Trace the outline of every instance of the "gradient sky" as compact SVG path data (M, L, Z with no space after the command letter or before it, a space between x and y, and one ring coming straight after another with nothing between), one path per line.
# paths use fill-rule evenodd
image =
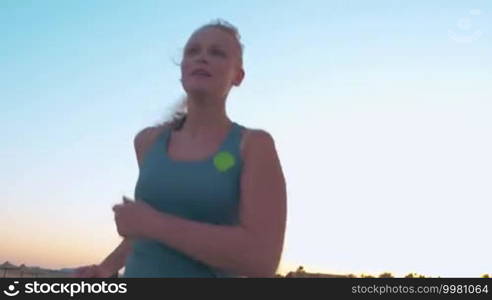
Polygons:
M492 77L492 1L206 1L62 1L25 1L1 0L0 5L0 124L2 131L0 154L2 203L0 213L0 260L56 268L101 262L119 243L111 208L124 194L132 196L138 173L132 139L139 130L164 119L183 93L176 64L181 50L193 30L219 16L239 27L245 46L245 82L231 93L226 108L231 119L248 127L265 129L273 134L286 177L288 193L288 219L286 240L280 272L291 270L302 264L308 271L378 274L387 270L397 275L415 272L431 276L475 276L492 272L490 228L492 204Z

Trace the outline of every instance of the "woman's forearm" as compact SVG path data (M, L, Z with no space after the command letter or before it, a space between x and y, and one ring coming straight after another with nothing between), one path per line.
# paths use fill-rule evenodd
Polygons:
M124 238L120 244L99 264L103 269L109 271L107 272L111 273L106 275L110 276L119 271L125 264L125 262L132 249L133 244L133 240L129 238Z
M153 218L150 223L146 232L146 237L157 240L186 254L191 257L218 269L235 275L255 277L269 277L274 276L278 263L279 258L271 256L272 251L267 243L263 243L253 235L240 226L234 226L218 225L198 222L162 213L157 217Z

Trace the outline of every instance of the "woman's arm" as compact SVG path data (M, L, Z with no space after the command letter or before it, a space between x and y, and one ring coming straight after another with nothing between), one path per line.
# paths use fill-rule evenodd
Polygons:
M108 255L99 265L104 271L106 278L118 272L125 264L126 259L132 250L133 242L130 238L124 238L117 248L115 248L113 252Z
M279 263L283 246L287 210L285 181L272 137L265 131L255 130L250 134L249 142L245 142L243 171L241 177L240 224L236 226L217 225L193 221L164 213L155 214L147 223L144 235L149 238L158 240L208 265L233 274L254 277L267 277L274 276Z
M124 265L127 257L130 253L132 249L133 244L133 240L125 237L122 241L117 248L104 259L99 265L104 271L104 273L110 273L105 275L110 276L119 271ZM142 164L143 158L149 146L160 132L162 130L170 124L165 124L159 127L147 127L138 132L133 141L134 143L134 150L135 150L138 167L140 168Z

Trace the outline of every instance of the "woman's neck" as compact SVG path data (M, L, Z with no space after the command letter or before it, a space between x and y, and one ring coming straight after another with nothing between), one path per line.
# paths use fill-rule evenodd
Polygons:
M217 99L202 99L198 100L192 99L187 99L187 117L182 129L183 133L184 132L192 138L200 136L206 137L220 135L224 134L228 130L231 125L231 122L226 114L225 107L225 100Z

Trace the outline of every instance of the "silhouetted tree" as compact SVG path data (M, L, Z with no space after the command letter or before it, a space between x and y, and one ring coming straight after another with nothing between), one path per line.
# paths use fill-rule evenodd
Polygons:
M427 278L423 275L420 275L416 273L411 273L407 274L404 278Z
M385 272L381 274L380 273L379 278L394 278L394 276L389 272Z

